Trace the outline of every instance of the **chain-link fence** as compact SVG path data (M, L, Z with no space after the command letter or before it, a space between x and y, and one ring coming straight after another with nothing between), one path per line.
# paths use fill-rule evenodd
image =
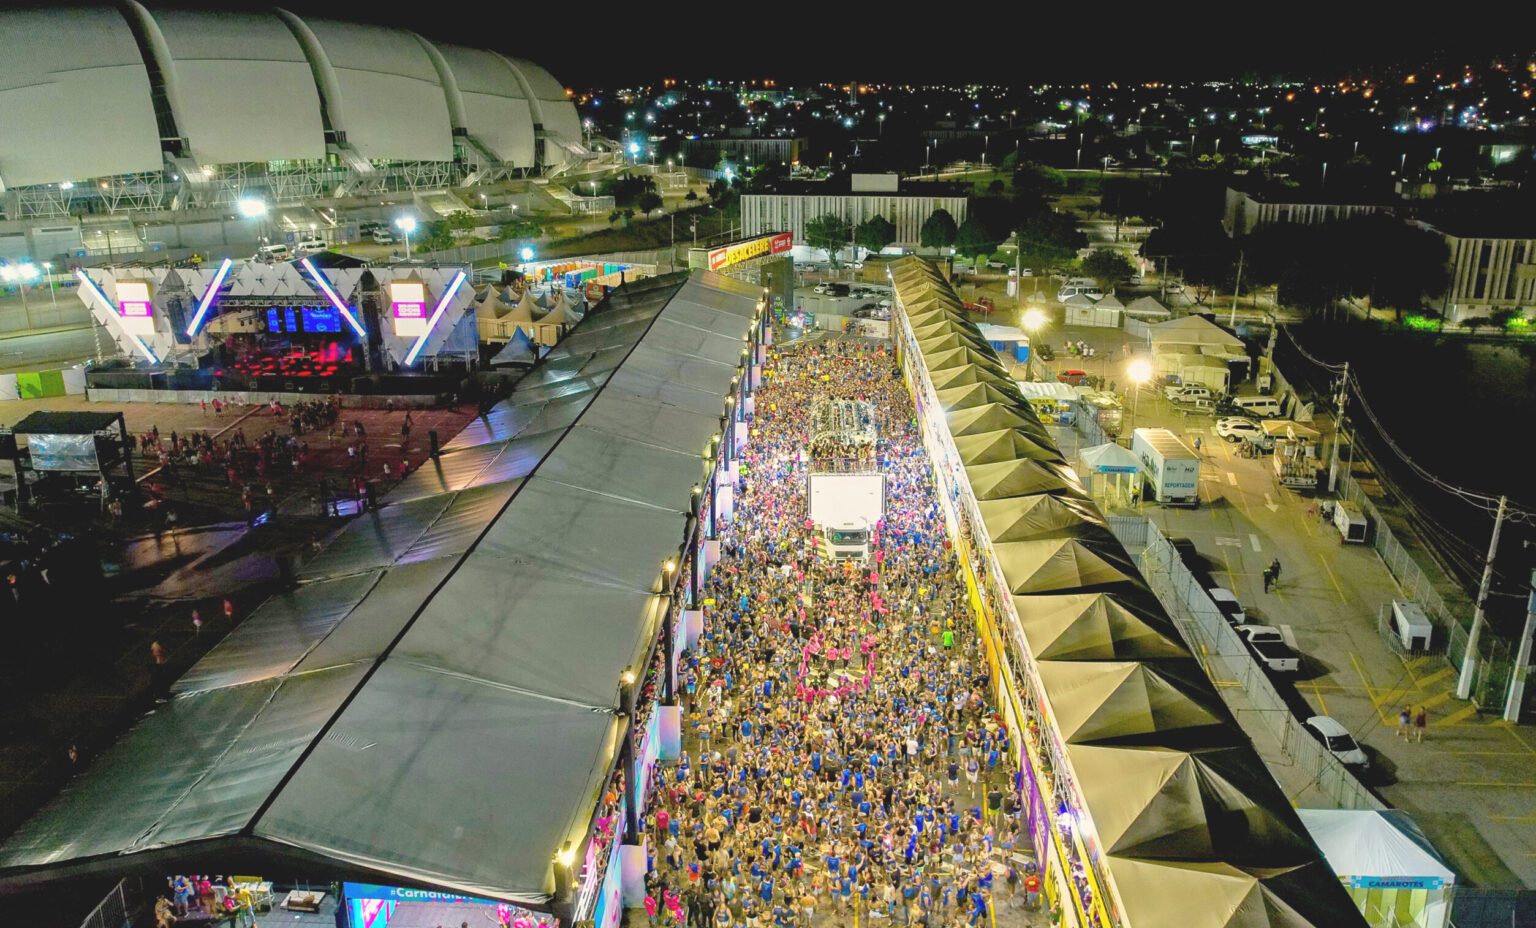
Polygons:
M1314 789L1337 807L1347 809L1383 809L1387 806L1362 785L1353 773L1303 727L1231 625L1225 619L1157 526L1145 518L1115 517L1109 525L1124 545L1145 545L1139 558L1139 568L1153 591L1179 629L1188 645L1244 727L1259 726L1272 736L1285 758L1307 778L1304 788L1291 790L1292 799L1308 788ZM1240 690L1244 697L1233 699L1232 689Z

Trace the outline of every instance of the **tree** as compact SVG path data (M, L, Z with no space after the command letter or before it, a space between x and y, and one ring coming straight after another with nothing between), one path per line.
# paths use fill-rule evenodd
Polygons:
M1105 289L1109 289L1133 274L1135 269L1133 264L1120 252L1112 249L1094 249L1083 261L1083 268L1086 274L1098 280Z
M992 196L999 196L1003 194L1005 190L1005 183L1000 179L994 179L988 184L987 189L988 194Z
M1025 218L1017 229L1018 241L1020 252L1018 260L1022 266L1042 269L1071 261L1087 243L1085 235L1078 229L1075 221L1067 214L1048 210Z
M853 233L853 243L870 252L878 252L896 239L896 230L893 224L882 216L878 214L858 224Z
M683 198L687 201L692 202L696 202L699 198L698 194L695 190L689 189Z
M1120 225L1132 216L1144 216L1149 209L1152 190L1147 183L1139 178L1106 177L1101 180L1099 212L1114 217L1116 223L1115 238L1119 241Z
M603 195L612 196L619 207L631 207L637 205L641 197L647 193L656 193L658 188L655 178L647 175L633 175L627 173L605 180L599 188Z
M807 221L805 228L806 241L811 247L827 250L834 264L837 262L839 252L849 243L852 232L850 223L839 215L828 213L813 218Z
M924 222L920 229L920 245L925 248L940 249L946 248L954 244L958 230L953 216L946 210L941 208L935 210Z
M414 239L414 245L416 249L423 253L447 250L454 246L456 240L453 231L453 225L451 219L432 221L424 225Z
M979 220L971 215L957 230L954 242L956 253L973 259L973 263L980 264L996 249L999 243L998 239L992 236Z
M648 214L662 207L663 203L662 197L654 191L645 191L636 199L636 205L641 213Z

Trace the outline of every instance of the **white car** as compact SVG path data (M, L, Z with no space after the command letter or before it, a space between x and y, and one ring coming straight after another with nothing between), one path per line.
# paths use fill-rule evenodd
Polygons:
M1183 293L1185 289L1184 285L1180 282L1171 282L1166 285L1166 291L1169 293Z
M1132 286L1139 286L1144 283L1144 279L1142 275L1138 274L1134 274L1127 278L1127 283Z
M1266 435L1262 427L1254 420L1244 417L1224 417L1216 420L1216 429L1218 436L1230 442L1236 443L1246 438L1259 438Z
M1246 625L1246 615L1239 601L1231 591L1220 587L1213 587L1206 591L1215 606L1231 625Z
M1242 624L1234 627L1234 629L1244 641L1251 643L1268 641L1272 642L1285 643L1283 635L1279 629L1271 626Z
M819 295L828 293L832 284L824 282L816 285L813 290L814 293Z
M1201 384L1176 384L1165 387L1165 395L1170 401L1215 400L1209 388Z
M311 237L297 241L296 246L297 250L303 252L318 252L326 250L330 247L328 242L322 238L316 237Z
M1304 721L1304 726L1310 730L1337 759L1346 765L1364 770L1369 768L1369 759L1358 743L1341 723L1327 716L1313 716Z

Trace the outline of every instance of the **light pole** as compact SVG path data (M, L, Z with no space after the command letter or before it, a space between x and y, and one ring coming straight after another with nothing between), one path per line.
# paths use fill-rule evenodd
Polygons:
M406 248L406 262L411 261L411 236L417 227L417 221L415 217L410 215L405 215L400 217L396 220L395 224L402 232L404 236Z
M1131 418L1131 432L1134 433L1140 390L1143 385L1152 378L1152 369L1151 362L1144 358L1134 358L1127 364L1127 375L1133 386L1133 400Z
M886 118L886 114L882 113L877 116L878 132L878 139L883 140L883 125Z
M39 269L35 264L27 263L0 265L0 279L7 283L14 283L18 285L23 307L24 319L28 330L33 328L27 297L28 283L37 279L39 275Z
M52 266L50 262L43 262L42 266L48 278L51 303L54 309L57 310L56 291L56 285L51 276L51 268Z

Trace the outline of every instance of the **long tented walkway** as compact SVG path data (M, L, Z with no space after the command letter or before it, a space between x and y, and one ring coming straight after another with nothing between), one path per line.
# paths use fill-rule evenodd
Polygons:
M646 909L652 924L747 928L876 923L938 926L1047 924L1047 913L1030 914L1030 889L1042 899L1019 822L1009 737L989 701L987 675L910 402L888 347L860 340L832 339L776 347L770 354L742 462L734 519L722 533L722 558L708 582L700 647L684 656L685 751L678 765L657 768L657 792L647 830L654 837ZM860 569L833 566L816 555L806 509L806 452L813 404L828 397L869 400L877 411L879 465L887 476L887 508L870 565Z

